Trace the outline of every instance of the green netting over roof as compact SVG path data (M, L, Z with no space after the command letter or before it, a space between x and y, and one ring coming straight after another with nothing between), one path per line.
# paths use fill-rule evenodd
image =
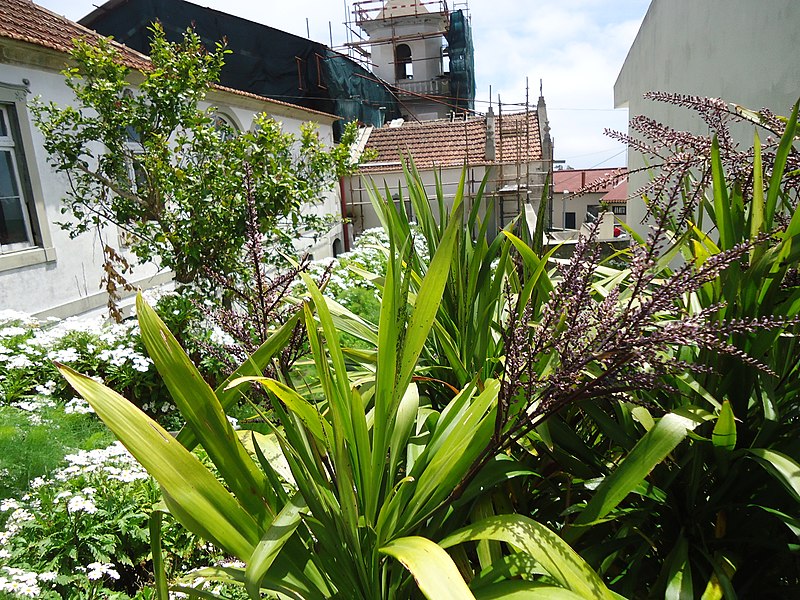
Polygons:
M446 36L448 43L448 51L450 62L450 90L457 106L474 111L475 83L474 50L470 22L462 10L457 10L450 13L450 27Z
M330 96L334 103L336 114L346 122L354 120L378 127L382 126L385 120L399 116L396 100L382 83L376 80L372 74L350 59L328 49L323 68L325 81Z

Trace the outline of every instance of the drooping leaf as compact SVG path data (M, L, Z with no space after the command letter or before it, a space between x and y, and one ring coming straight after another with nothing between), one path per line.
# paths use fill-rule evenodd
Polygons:
M522 515L497 515L467 526L453 533L439 543L445 548L468 541L490 539L505 542L531 555L552 578L564 588L587 600L612 599L613 596L597 574L566 542L550 529Z
M191 524L183 523L193 532L213 542L242 560L247 560L260 539L261 530L252 518L199 460L158 424L123 397L90 378L61 365L59 370L76 391L87 400L97 414L138 461L158 482L171 502L170 511L175 514L174 508L180 508Z
M412 574L421 592L430 600L474 600L474 596L471 592L461 576L454 562L441 546L425 538L417 536L411 536L393 540L379 549L380 553L395 557Z

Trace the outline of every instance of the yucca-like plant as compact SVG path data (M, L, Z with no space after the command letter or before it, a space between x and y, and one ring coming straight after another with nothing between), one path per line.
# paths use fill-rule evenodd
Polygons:
M495 510L487 493L525 471L505 454L483 459L495 431L500 382L491 378L470 380L440 408L421 395L412 378L437 315L462 224L461 203L456 203L426 272L411 292L413 273L409 268L411 239L391 244L385 279L373 374L352 379L329 304L311 279L305 278L309 296L297 318L305 324L322 392L322 400L303 397L288 382L262 378L258 372L282 348L295 325L290 320L216 391L208 387L161 321L140 298L137 305L143 340L188 424L176 440L120 396L96 382L62 366L62 372L139 461L160 483L168 511L188 528L245 563L246 568L211 568L191 574L242 584L254 599L264 590L283 598L443 599L520 597L609 598L614 597L591 568L556 533L526 517ZM237 397L241 387L252 383L268 389L277 422L269 435L232 430L224 411ZM199 442L216 467L222 483L188 451ZM277 453L288 463L291 475L281 479L273 458ZM161 598L167 595L157 550L154 554ZM180 581L172 589L202 596ZM152 529L157 543L158 515Z

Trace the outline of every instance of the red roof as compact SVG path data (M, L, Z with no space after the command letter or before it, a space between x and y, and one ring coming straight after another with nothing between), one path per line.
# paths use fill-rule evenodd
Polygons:
M91 43L103 37L96 32L35 4L29 0L0 0L0 38L7 38L32 44L67 54L73 49L73 39L81 38ZM147 70L151 67L149 57L122 44L112 41L123 64L133 69ZM274 104L332 118L337 118L326 113L242 91L218 85L216 89Z
M83 38L90 42L100 38L99 34L78 24L39 6L28 0L0 0L0 36L37 45L64 53L69 53L73 46L73 39ZM124 45L113 42L124 65L138 69L148 69L150 63L148 57Z
M385 125L372 131L365 147L378 153L375 158L361 167L361 172L380 172L402 170L401 156L411 156L419 169L461 167L465 164L476 165L493 163L486 159L486 116L463 119L445 119L417 122L405 122L400 126ZM527 123L524 112L495 118L495 149L496 162L529 162L541 160L542 155L538 119L536 111L528 113Z
M590 193L603 193L601 200L612 203L622 203L627 201L627 168L612 168L554 171L553 178L554 193L565 194Z

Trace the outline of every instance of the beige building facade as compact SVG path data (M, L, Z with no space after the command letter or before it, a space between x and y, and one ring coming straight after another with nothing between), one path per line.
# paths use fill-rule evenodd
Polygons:
M708 134L707 129L697 115L684 108L642 99L644 92L656 91L713 97L755 109L767 107L777 114L787 114L800 96L800 63L798 57L800 22L800 2L792 0L652 0L643 22L614 85L615 107L629 109L629 116L646 115L673 128L699 134ZM643 157L635 152L629 152L628 165L631 172L629 185L632 192L647 182L648 174L634 171L645 166ZM628 207L628 222L644 230L640 223L646 211L641 199L632 198ZM753 127L742 127L733 131L741 145L752 145Z

